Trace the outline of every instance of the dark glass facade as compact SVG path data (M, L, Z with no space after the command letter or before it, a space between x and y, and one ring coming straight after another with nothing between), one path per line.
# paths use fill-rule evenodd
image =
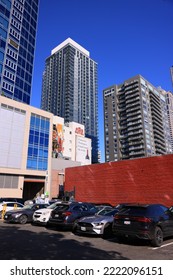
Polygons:
M0 0L0 34L2 34L0 37L0 94L21 102L28 104L30 104L31 90L33 67L35 48L36 33L37 25L39 4L39 0L17 0L13 1L9 0Z
M47 58L45 65L45 70L43 74L42 96L41 105L42 109L64 118L65 122L72 122L72 121L83 124L85 127L85 135L92 140L92 163L98 163L98 92L97 69L97 63L90 58L88 52L75 42L69 38L53 51L51 56Z

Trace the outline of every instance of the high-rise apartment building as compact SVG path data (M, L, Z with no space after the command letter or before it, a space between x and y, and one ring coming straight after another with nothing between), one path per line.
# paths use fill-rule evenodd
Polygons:
M166 99L167 109L168 117L170 132L171 142L172 150L173 152L173 93L169 91L168 92L164 91L166 90L160 89L161 93L165 95Z
M170 130L168 117L166 95L150 83L140 75L138 75L120 84L104 89L103 93L104 99L104 128L105 150L105 161L112 161L142 157L147 157L155 155L172 153Z
M43 75L42 92L41 107L42 109L53 113L53 114L64 118L65 122L76 122L85 125L85 135L92 140L92 163L98 163L98 92L97 69L97 63L90 58L90 53L76 42L69 38L63 42L51 51L51 55L46 59L45 68Z
M20 101L27 104L30 104L31 90L33 67L35 46L38 12L39 0L0 0L0 94L8 97L17 101Z
M173 65L170 69L171 76L172 86L173 88Z

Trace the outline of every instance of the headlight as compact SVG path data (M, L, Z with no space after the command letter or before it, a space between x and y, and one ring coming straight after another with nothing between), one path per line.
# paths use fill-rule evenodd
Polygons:
M16 218L17 218L23 214L21 213L16 214L12 215Z

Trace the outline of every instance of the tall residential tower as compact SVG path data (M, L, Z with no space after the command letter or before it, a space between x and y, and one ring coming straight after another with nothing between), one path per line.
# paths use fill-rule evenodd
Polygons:
M46 59L45 66L45 70L43 74L42 93L41 108L65 119L65 122L71 122L73 121L84 125L86 136L92 140L92 163L98 163L98 92L97 69L97 63L90 58L90 53L76 42L69 38L52 50L51 55Z
M104 101L104 120L105 142L105 161L112 161L142 157L146 157L156 155L172 153L171 137L170 132L170 128L167 109L167 97L164 92L156 88L140 75L139 75L127 80L123 83L119 85L115 85L106 89L103 91Z
M173 86L173 65L170 69L171 76L172 88Z
M30 104L32 79L34 56L36 35L38 12L39 0L0 0L0 94L8 97L17 101L20 101L27 104Z

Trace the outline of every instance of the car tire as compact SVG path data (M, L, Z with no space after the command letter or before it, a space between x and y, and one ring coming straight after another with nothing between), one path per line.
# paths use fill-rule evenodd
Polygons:
M0 219L2 219L2 211L0 211Z
M22 224L26 224L28 219L26 215L21 215L19 219L19 223Z
M113 235L112 230L112 225L110 224L106 224L108 225L105 225L102 236L103 239L105 239L109 238Z
M152 241L151 242L152 246L156 247L160 247L163 242L163 233L161 228L160 227L156 227L154 233L154 237Z

